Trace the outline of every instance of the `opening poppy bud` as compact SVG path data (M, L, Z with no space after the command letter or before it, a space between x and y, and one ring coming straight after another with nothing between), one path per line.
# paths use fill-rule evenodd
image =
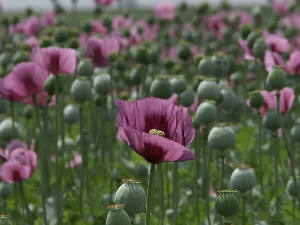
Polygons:
M117 52L115 51L110 51L109 53L108 60L109 58L109 62L113 63L114 62L117 60L118 56Z
M25 119L31 119L33 116L33 107L31 105L27 105L23 108L22 115Z
M144 64L148 64L149 62L149 56L147 48L146 48L142 46L140 47L138 47L136 51L135 60L139 63Z
M96 76L93 81L93 87L96 92L96 93L104 95L106 95L112 91L111 82L111 78L109 74L101 74Z
M217 109L213 101L207 101L202 103L198 106L195 116L200 123L207 125L212 124L217 118Z
M18 139L20 131L19 124L16 122L14 122L14 130L13 127L13 123L11 119L4 119L0 124L0 139L2 140L9 141L13 139Z
M1 60L0 62L2 67L7 68L7 67L12 61L12 56L11 54L7 52L3 52L1 55Z
M108 210L109 208L110 210L106 218L106 225L121 225L119 224L126 225L131 225L131 220L127 213L125 212L123 208L126 205L122 204L118 204L120 205L116 205L108 206Z
M294 178L290 178L287 184L286 190L288 194L292 196L293 198L297 197L300 193L300 181L298 176L296 179L297 189L296 189L294 180L292 179Z
M211 58L212 57L205 57L201 60L200 61L198 65L198 70L200 73L201 74L205 76L210 76L212 75L214 71L215 65Z
M223 89L222 88L221 93L223 97L222 102L220 104L221 107L227 111L229 111L233 110L237 103L237 98L236 93L229 89Z
M260 90L256 91L254 91L249 93L250 97L249 96L250 106L257 109L258 109L264 105L265 101L263 97L260 92Z
M297 124L293 126L291 130L291 137L294 142L300 142L300 124Z
M20 16L16 14L13 14L10 18L10 24L15 25L19 23L20 21Z
M149 62L152 64L156 64L158 61L160 57L159 52L157 48L151 48L148 50L149 58Z
M165 99L169 99L171 96L173 92L172 90L172 86L170 82L169 81L169 76L159 76L153 81L150 87L150 93L153 97Z
M238 200L236 196L236 191L226 190L222 190L224 191L218 191L218 196L215 203L215 208L217 213L222 216L228 219L235 215L239 212L239 204Z
M243 24L240 28L240 35L242 39L246 40L248 36L252 31L253 30L253 26L251 24L247 23L245 24Z
M189 107L194 103L195 99L195 94L193 90L189 89L186 90L179 95L179 101L181 105L185 107Z
M234 148L236 143L236 135L232 128L231 127L226 125L227 124L220 124L212 128L208 136L208 143L211 148L214 149L223 151L224 150Z
M230 182L231 182L232 189L237 190L243 193L250 190L255 186L256 182L256 177L254 172L252 168L251 169L249 165L240 165L239 167L234 170L231 176Z
M227 57L225 54L221 53L217 53L213 55L211 59L214 64L215 68L214 66L213 75L218 78L219 78L227 75L228 69L229 67Z
M178 50L178 58L179 58L184 61L185 61L191 58L192 54L190 44L187 42L183 42L181 43L180 44Z
M248 36L246 40L247 41L247 45L249 49L253 49L253 46L256 40L257 39L262 37L262 31L260 30L255 30L251 32Z
M194 117L192 121L194 129L196 129L196 130L200 128L201 124L199 120L197 118L196 116L195 119Z
M69 38L69 33L66 27L58 27L57 29L56 27L54 34L54 38L57 43L62 43L66 42Z
M72 84L70 92L73 98L77 103L82 104L90 100L92 97L93 96L92 91L91 82L83 77L79 78L77 78Z
M79 108L74 105L70 104L66 106L63 111L64 117L65 122L69 124L77 123L79 120L79 114L80 116Z
M171 83L173 89L173 93L180 94L184 92L187 88L187 84L185 79L184 76L185 75L179 75L171 79L170 83Z
M8 215L0 215L0 224L3 225L12 225L11 221L10 220L10 216Z
M278 118L278 114L276 109L272 110L268 110L264 116L263 115L262 123L265 128L270 130L272 131L276 131L280 128L280 124Z
M77 72L79 75L80 76L87 77L91 77L94 73L94 68L92 63L90 59L82 59L78 64L77 68Z
M30 59L27 53L23 51L18 51L20 52L17 52L13 55L12 60L12 61L15 65L22 62L29 62L30 60Z
M257 59L261 59L259 60L264 61L264 58L265 52L268 48L269 50L269 45L261 38L260 38L256 40L253 46L253 51L254 57Z
M43 38L42 39L40 43L40 47L43 48L49 47L53 45L53 40L50 38L45 37Z
M116 192L114 202L117 204L126 204L123 208L128 215L132 216L136 214L145 212L147 199L146 194L142 187L140 186L141 181L129 179L123 179L124 184L121 185Z
M271 71L269 73L266 80L268 85L273 89L278 90L278 91L287 86L287 75L281 66L273 66Z
M102 23L109 31L111 28L112 24L112 20L109 15L104 15L102 19Z
M220 95L220 90L218 84L213 80L215 79L208 79L207 77L205 81L204 79L199 85L197 89L197 92L198 98L203 100L205 99L215 101L218 99L221 94Z
M9 101L6 99L0 97L0 114L4 114L7 113L9 105Z
M156 129L151 129L149 132L149 134L152 134L157 135L162 137L166 134L164 132Z
M47 93L51 96L55 95L56 93L56 87L57 89L58 94L62 93L64 85L61 77L54 75L50 75L46 80L44 84L44 87ZM57 84L57 88L56 86Z
M72 37L68 42L67 46L72 49L76 49L75 50L81 45L79 45L78 38L74 37Z
M0 186L0 196L1 198L6 200L7 199L10 197L12 189L12 185L11 187L12 184L6 183L1 183Z
M87 22L83 24L85 25L82 26L82 30L87 33L90 33L91 32L93 28L91 22Z

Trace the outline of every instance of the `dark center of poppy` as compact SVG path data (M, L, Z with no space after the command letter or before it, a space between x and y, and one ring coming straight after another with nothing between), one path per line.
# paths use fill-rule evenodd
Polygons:
M164 132L156 129L151 129L149 132L149 134L152 134L157 135L162 137L166 134Z

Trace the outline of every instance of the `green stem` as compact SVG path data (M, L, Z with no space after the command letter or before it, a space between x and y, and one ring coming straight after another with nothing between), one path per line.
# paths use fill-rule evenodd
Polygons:
M195 213L194 217L198 218L197 219L197 225L200 224L200 217L199 200L198 182L199 176L199 157L200 159L199 153L200 149L198 145L198 139L199 133L200 132L196 131L195 140L195 157L194 164L195 168L194 187L195 188L194 190L195 206L196 210L194 211Z
M279 207L278 190L278 143L279 145L278 140L277 132L275 130L272 135L273 137L274 143L273 147L274 149L274 164L275 182L275 224L277 225L279 221Z
M168 209L171 205L170 196L170 187L169 183L168 170L168 163L166 163L168 162L164 163L164 171L166 179L166 188L167 204Z
M28 203L26 197L24 188L22 180L20 183L19 181L20 192L21 198L26 211L28 224L30 225L34 222L33 220L33 216L31 212L28 207Z
M293 197L292 204L292 225L295 225L295 200Z
M177 225L178 215L178 191L179 193L178 186L178 162L174 162L173 169L173 201L174 217L174 225Z
M222 151L220 152L221 166L220 171L219 186L219 191L222 190L223 190L223 185L224 169L225 153L226 152ZM220 223L221 225L222 223L222 216L219 217Z
M205 158L207 154L206 151L207 142L205 137L207 130L206 128L203 128L203 131L201 135L200 133L201 137L201 141L203 153L202 154L203 164L202 171L202 175L203 183L206 184L206 169L207 167L206 158ZM205 195L206 197L206 185L203 185L202 189L202 193L203 199Z
M159 225L164 225L164 216L165 212L164 203L164 182L163 175L162 164L158 164L157 168L158 176L159 193L159 197L160 211Z
M82 140L86 139L84 137L85 135L83 131L84 131L83 122L84 118L83 117L83 109L81 105L79 108L80 113L79 128L80 135L81 153L83 158L82 162L83 162L81 166L80 177L80 186L79 201L80 211L82 218L83 216L83 201L82 201L84 186L84 175L86 159L85 160L86 154L86 150L84 145L84 141Z
M242 193L242 218L241 225L243 225L245 224L244 220L245 222L245 218L246 206L246 194L244 193Z
M14 102L11 102L10 104L11 112L12 126L12 132L14 138L15 136L15 123L14 108Z
M147 201L146 212L146 216L145 225L149 225L151 224L150 221L151 206L152 196L152 191L153 181L155 169L155 164L151 164L150 174L148 183L147 194Z
M14 184L14 188L13 186L14 192L14 200L15 204L16 220L16 225L19 225L19 215L20 211L18 207L18 196L17 185L19 184L15 183Z
M206 206L206 212L207 216L208 224L211 225L210 214L210 208L209 204L210 198L209 192L210 184L210 167L212 156L212 152L210 148L208 148L208 160L207 167L206 182L205 187L206 185L206 194L205 198Z

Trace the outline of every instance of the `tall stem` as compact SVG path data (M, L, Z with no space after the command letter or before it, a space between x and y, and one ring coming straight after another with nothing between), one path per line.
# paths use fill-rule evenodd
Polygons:
M164 216L165 212L164 201L164 182L163 175L162 164L158 164L157 168L159 189L159 196L160 212L159 225L164 225Z
M145 225L149 225L151 224L150 221L151 206L152 196L152 191L153 181L155 169L155 164L151 164L150 174L148 183L147 194L147 201L146 212L146 216Z
M174 225L177 225L178 215L178 190L179 192L178 187L178 162L174 162L173 169L173 201L174 217Z
M221 166L220 171L219 186L219 191L222 190L223 190L223 183L224 169L225 153L226 152L222 151L220 152ZM222 223L222 216L219 217L220 223L221 225Z
M276 131L273 131L272 136L273 136L273 140L274 156L274 164L275 182L275 224L278 225L279 219L279 207L278 190L278 143L278 137Z
M200 155L199 153L200 149L198 145L198 139L199 133L200 132L196 131L195 142L195 157L194 164L195 168L194 187L195 188L194 190L195 206L196 210L195 211L195 215L194 215L197 219L197 225L200 224L200 217L199 200L198 182L199 176L199 161Z
M241 225L243 225L245 224L244 220L245 222L245 218L246 206L246 193L242 193L242 218Z
M84 176L86 160L86 149L84 145L85 136L84 131L83 121L84 119L83 112L83 108L81 105L79 108L80 113L79 128L80 135L81 153L83 158L82 162L83 161L81 168L80 175L80 185L79 202L81 215L83 218L83 204L82 200L84 187Z
M295 198L293 198L292 203L292 225L295 225Z
M167 207L170 207L171 206L170 195L170 187L169 183L168 168L168 163L164 163L164 171L166 178L166 189L167 203Z
M14 192L14 200L15 204L16 218L16 225L19 225L19 217L20 211L18 207L18 196L17 185L19 184L15 183L14 184L14 188L13 186Z
M209 147L208 145L208 160L207 167L206 182L205 187L206 185L206 194L205 198L206 204L206 212L207 216L208 224L211 225L210 214L210 208L209 204L210 198L209 192L210 184L210 167L212 156L212 152L210 148Z

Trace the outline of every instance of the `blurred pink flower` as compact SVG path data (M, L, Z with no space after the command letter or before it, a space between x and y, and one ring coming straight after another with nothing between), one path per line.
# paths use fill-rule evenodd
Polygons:
M238 42L241 47L244 51L244 59L248 60L249 61L254 61L255 57L254 59L253 53L251 48L250 50L247 44L246 40L240 39L238 39Z
M79 37L79 42L81 46L86 47L89 37L89 35L87 33L83 32L82 32Z
M217 197L217 193L216 192L212 186L210 186L209 193L210 196L216 198Z
M76 69L77 65L77 54L76 50L72 49L64 48L53 47L50 47L46 48L36 48L32 50L32 60L46 70L55 75L64 74L68 74L73 75Z
M41 21L42 25L47 27L48 26L53 26L54 24L55 16L55 12L53 11L48 11L44 13L43 13L41 17Z
M193 103L189 108L191 111L195 113L196 112L199 105L199 100L197 95L195 95L195 98Z
M174 47L167 49L163 49L161 52L161 56L160 56L162 60L164 60L168 58L178 59L177 58L177 54L178 56L177 52L178 52L176 47Z
M132 25L133 21L131 17L127 18L123 16L119 16L121 15L114 17L112 23L112 28L115 30L122 28L130 28Z
M65 165L65 168L73 168L78 166L82 164L82 158L81 154L80 154L76 152L75 152L72 159L71 158L70 162Z
M46 107L49 95L48 94L45 90L43 90L35 95L36 104L40 107ZM27 97L22 101L29 105L35 105L35 102L33 98L31 97ZM56 101L55 95L54 94L51 98L48 106L51 107L53 107L55 105Z
M299 30L300 28L300 15L298 14L291 14L289 15L288 15L284 17L280 20L280 23L286 27L290 27L288 26L295 25Z
M289 61L288 65L289 71L290 73L294 73L300 75L300 51L295 51L291 53L289 57Z
M282 14L287 14L289 11L288 7L288 3L290 2L289 0L285 0L283 1L272 1L272 8L274 12Z
M95 0L95 3L102 6L108 6L114 3L116 1L114 0Z
M156 5L154 9L154 14L156 18L163 20L169 21L173 21L176 15L176 8L175 4L174 4L170 2L161 2Z
M109 33L108 32L107 28L103 25L101 21L92 21L91 23L92 27L92 31L97 34L105 35Z
M107 39L101 39L94 37L89 37L88 41L85 51L86 49L86 57L92 59L93 65L96 67L106 67L110 64L109 63L108 57L110 52L113 51L119 52L120 47L119 43L115 38Z
M40 29L40 25L38 19L38 17L34 16L32 16L23 22L20 23L22 23L24 35L28 37L33 36L38 36L38 34Z
M269 51L271 50L266 50L264 58L265 71L269 72L271 71L273 66L278 65L282 66L284 70L288 73L289 73L289 69L285 62L279 54L275 52Z
M285 38L282 37L275 34L272 34L267 31L264 31L263 34L263 36L266 42L270 47L270 50L274 52L281 53L287 52L289 49L289 41Z
M27 44L31 47L31 49L38 47L39 47L40 43L40 40L37 38L33 36L28 38L23 42Z
M140 35L141 34L138 34L136 27L134 27L131 29L131 33L129 34L131 34L129 38L129 41L130 45L140 45L142 43L142 39Z

